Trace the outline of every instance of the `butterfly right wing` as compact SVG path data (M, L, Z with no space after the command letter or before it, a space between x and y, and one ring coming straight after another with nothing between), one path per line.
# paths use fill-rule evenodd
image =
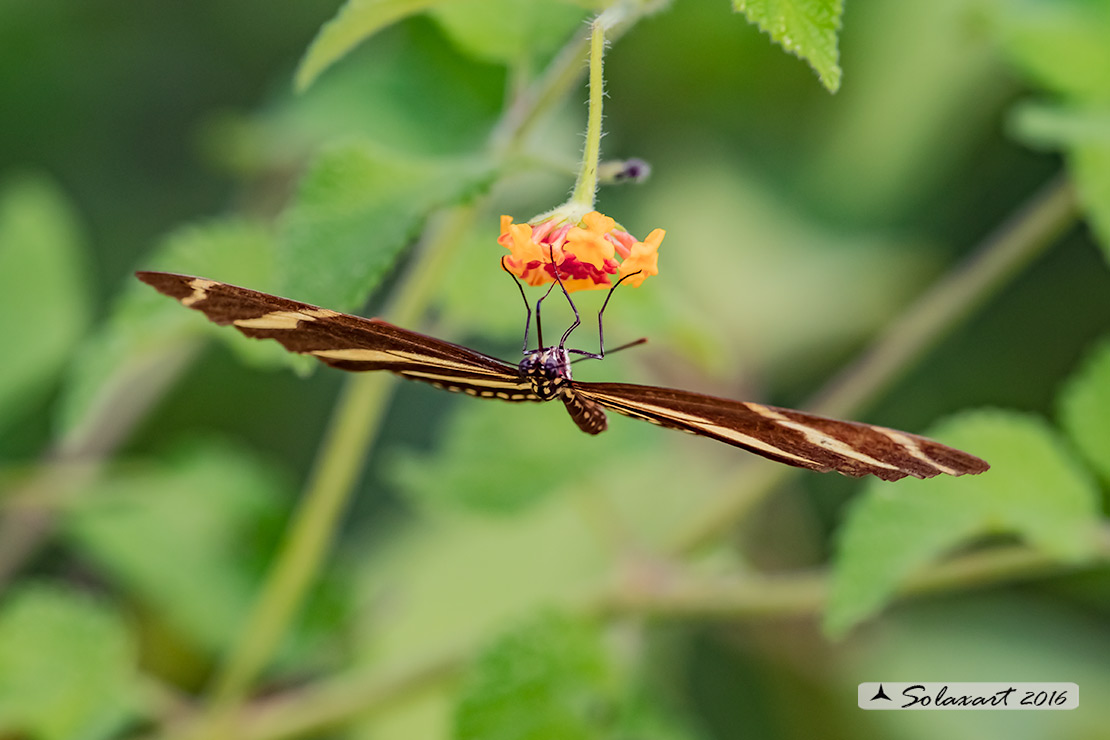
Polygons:
M854 478L870 474L885 480L896 480L908 476L927 478L941 474L958 475L983 473L990 466L978 457L927 438L879 426L828 418L793 410L720 398L674 389L618 383L574 382L573 393L589 402L624 415L718 440L779 462L820 472L836 471Z
M200 311L214 323L233 326L247 337L276 340L291 352L312 355L330 366L349 371L383 370L445 389L475 396L513 401L541 401L515 366L467 348L398 327L382 320L359 317L204 278L160 272L137 272L138 278L187 307Z

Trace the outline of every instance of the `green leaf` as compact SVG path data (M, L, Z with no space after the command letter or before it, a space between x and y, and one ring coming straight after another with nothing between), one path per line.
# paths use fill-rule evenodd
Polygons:
M935 428L931 436L984 457L993 467L981 476L901 481L894 485L873 481L852 508L840 535L825 628L832 635L841 635L859 621L879 610L908 576L955 547L977 537L990 534L1015 534L1060 560L1077 561L1089 555L1095 547L1098 493L1084 468L1057 433L1040 419L1014 412L986 411L962 414Z
M1049 104L1034 102L1023 102L1014 107L1009 123L1015 135L1030 144L1050 148L1059 148L1066 145L1079 144L1110 144L1110 107Z
M1080 199L1105 259L1110 262L1110 143L1079 145L1072 147L1066 156Z
M555 615L546 615L503 635L481 653L465 678L455 717L455 737L459 740L571 740L608 737L603 724L611 712L614 678L598 630L594 625Z
M432 156L482 151L501 111L505 87L505 71L461 56L446 40L443 32L431 21L407 23L365 46L314 84L306 94L283 94L255 115L230 114L209 128L209 148L222 150L217 156L251 166L256 170L299 169L327 146L350 140L373 141L381 150L410 152ZM444 111L450 111L449 125L444 124Z
M842 71L839 65L838 34L843 7L843 0L733 0L733 7L735 11L744 13L750 23L755 24L786 50L806 61L814 69L823 85L833 94L839 89Z
M112 735L128 717L134 704L136 651L118 615L98 602L54 587L26 585L8 595L0 608L0 734L6 737L31 737L41 740L94 740Z
M564 43L575 28L579 27L585 15L583 8L562 0L455 0L435 6L430 13L451 39L470 56L491 62L510 65L532 57L550 54Z
M1083 0L1006 0L998 5L992 19L993 30L1006 57L1033 82L1067 98L1089 102L1110 102L1110 12L1110 4Z
M1059 413L1061 424L1073 443L1106 482L1110 483L1110 339L1102 343L1072 376L1062 390L1059 397Z
M286 487L268 466L224 445L182 447L164 464L155 467L121 470L102 479L65 516L62 529L69 540L133 597L198 646L213 650L227 647L255 595L256 573L260 558L259 521L274 520L279 502L288 499Z
M615 737L642 740L700 740L706 736L696 730L693 722L682 713L669 706L668 697L658 695L658 691L650 691L648 687L641 687L625 700L619 730Z
M0 186L0 317L0 345L4 359L0 363L0 424L14 421L18 414L51 386L74 351L74 346L89 321L88 274L81 234L76 217L64 196L49 180L35 176L11 177Z
M1033 145L1063 149L1082 204L1105 257L1110 262L1110 107L1103 105L1094 106L1074 105L1063 106L1025 103L1017 107L1011 120L1012 127L1018 136Z
M288 363L287 353L270 343L252 341L227 328L214 325L129 275L107 321L87 339L71 367L59 408L59 427L67 434L90 433L107 418L120 419L143 394L157 394L162 385L181 369L206 335L220 337L246 358L260 364ZM165 238L142 267L203 276L267 291L273 284L273 240L264 226L234 219L214 221L182 229Z
M446 0L348 0L333 18L322 27L311 43L295 74L295 88L300 91L307 89L323 71L350 51L364 40L384 28L404 18L441 3Z
M492 171L477 160L423 160L382 152L362 144L350 144L333 148L321 155L302 181L296 200L284 215L283 233L278 245L279 291L289 297L347 312L361 305L394 265L405 247L417 236L431 210L466 199L487 183Z
M1014 122L1019 134L1035 143L1056 145L1064 150L1082 203L1106 257L1110 257L1110 119L1110 3L1075 0L1060 0L1035 2L1011 0L1002 4L993 17L993 27L1003 52L1029 79L1069 101L1062 107L1028 106L1018 109Z

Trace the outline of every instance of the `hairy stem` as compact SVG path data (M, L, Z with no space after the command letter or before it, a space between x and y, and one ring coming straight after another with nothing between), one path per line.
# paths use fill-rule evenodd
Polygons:
M591 29L589 77L589 102L586 141L579 173L570 201L587 209L593 209L597 187L602 127L604 90L603 65L605 38L602 22L599 18L594 20Z

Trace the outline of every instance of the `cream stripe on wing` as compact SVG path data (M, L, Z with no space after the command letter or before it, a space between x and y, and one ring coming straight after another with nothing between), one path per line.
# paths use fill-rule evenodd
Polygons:
M401 370L400 373L409 377L440 381L451 384L468 385L473 385L485 388L501 388L523 390L530 390L530 384L519 380L505 380L469 379L465 377L438 374L431 372L412 370Z
M365 362L395 362L399 360L407 360L412 362L462 370L477 374L491 375L496 376L494 372L473 364L456 362L428 355L406 352L402 350L379 350L363 348L345 348L343 349L327 349L311 351L313 355L324 358L344 361Z
M662 418L675 420L738 443L779 457L793 459L805 464L805 467L822 464L804 456L788 451L759 439L730 428L724 427L710 423L703 417L645 403L636 401L630 411L632 415L658 424L658 421L635 413L636 409L643 409ZM618 411L622 409L611 399L604 399L603 405Z
M187 282L188 287L192 288L192 294L184 298L180 299L181 304L187 307L193 306L194 304L207 298L207 289L220 284L215 281L199 278L195 278Z
M714 434L737 442L745 446L764 451L778 457L791 459L812 465L819 465L823 468L828 468L824 464L809 458L790 452L759 439L730 428L714 425L704 422L693 424L704 430L709 430Z
M311 354L323 358L338 360L366 362L394 362L399 358L396 354L383 350L344 348L346 349L325 349L312 351ZM404 357L400 359L409 359Z
M302 311L275 311L259 317L235 320L234 325L240 327L262 329L295 329L301 321L314 321L318 318L322 318L338 316L336 312L325 309L310 309Z
M840 455L866 464L891 470L902 471L901 467L878 460L840 440L803 423L794 421L782 414L762 405L753 403L744 403L747 408L783 426L801 432L808 442L822 448Z
M899 445L911 456L922 461L944 473L955 476L962 475L962 472L937 462L928 456L913 437L889 428L879 427L870 428L886 436Z

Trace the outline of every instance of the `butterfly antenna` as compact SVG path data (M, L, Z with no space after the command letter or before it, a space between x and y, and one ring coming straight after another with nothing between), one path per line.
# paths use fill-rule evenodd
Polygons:
M610 355L614 353L646 343L648 339L644 337L609 350L606 354ZM602 354L583 353L585 355L572 360L572 364L585 360L592 359L602 359Z

